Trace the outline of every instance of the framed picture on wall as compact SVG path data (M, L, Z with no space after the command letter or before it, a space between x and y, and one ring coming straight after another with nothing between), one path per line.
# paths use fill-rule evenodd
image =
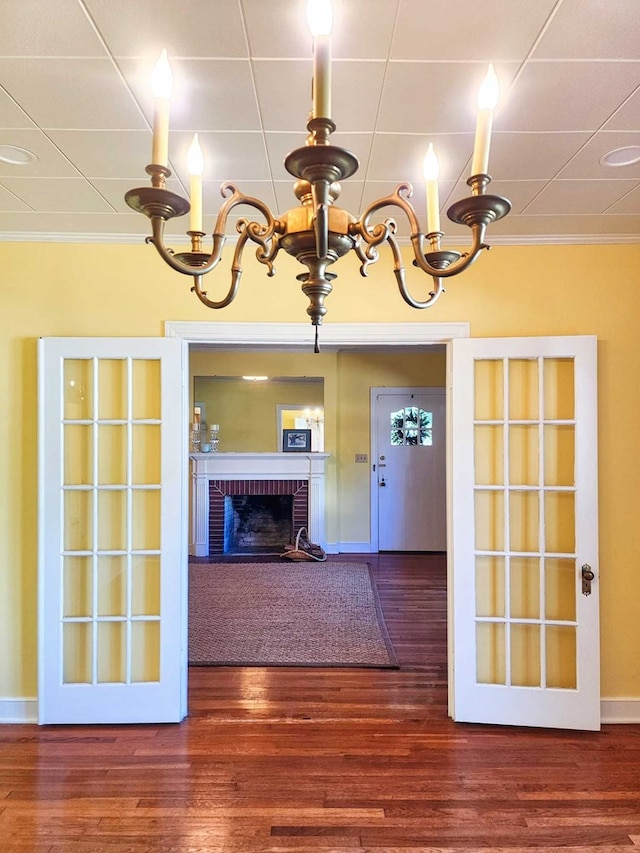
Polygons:
M311 452L311 429L283 429L283 452Z

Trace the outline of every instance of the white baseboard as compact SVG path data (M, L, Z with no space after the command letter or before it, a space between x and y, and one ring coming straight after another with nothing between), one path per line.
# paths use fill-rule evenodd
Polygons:
M640 699L634 698L624 698L620 699L601 699L601 722L604 724L636 724L640 723Z
M327 548L326 546L327 553L337 554L342 553L363 553L367 554L372 552L370 542L339 542L337 543L328 543Z
M30 698L10 698L0 699L0 724L10 724L33 723L37 722L38 716L38 705L37 698Z

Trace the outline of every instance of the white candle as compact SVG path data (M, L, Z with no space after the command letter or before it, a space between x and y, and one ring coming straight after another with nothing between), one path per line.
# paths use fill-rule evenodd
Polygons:
M188 169L190 176L190 230L195 231L202 232L202 176L204 169L204 162L203 153L198 141L198 134L195 134L189 150L188 159Z
M313 101L312 114L314 118L331 116L331 46L330 35L332 24L332 10L330 0L308 0L308 20L311 31L314 37L313 48Z
M440 232L440 222L439 199L438 185L439 165L432 143L430 143L424 159L423 167L426 184L427 222L427 233Z
M471 175L488 174L488 166L493 113L499 98L499 87L497 78L492 64L490 65L486 76L480 88L478 95L478 113L473 158L472 162Z
M153 126L152 155L152 164L168 167L168 146L170 99L173 86L173 80L166 50L163 50L156 64L152 78L152 93L155 99Z

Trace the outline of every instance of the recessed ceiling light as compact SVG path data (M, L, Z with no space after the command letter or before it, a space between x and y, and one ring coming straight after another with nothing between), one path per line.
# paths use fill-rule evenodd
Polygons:
M619 148L611 151L603 155L600 159L600 164L609 167L616 167L632 165L640 162L640 146L635 145Z
M0 144L0 161L7 164L20 166L29 164L38 160L37 156L32 152L26 149L12 145Z

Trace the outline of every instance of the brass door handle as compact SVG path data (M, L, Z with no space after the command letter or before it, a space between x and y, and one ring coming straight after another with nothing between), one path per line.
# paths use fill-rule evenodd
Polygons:
M582 584L582 593L586 596L591 595L591 582L594 580L595 576L594 572L592 570L590 565L585 563L581 568Z

